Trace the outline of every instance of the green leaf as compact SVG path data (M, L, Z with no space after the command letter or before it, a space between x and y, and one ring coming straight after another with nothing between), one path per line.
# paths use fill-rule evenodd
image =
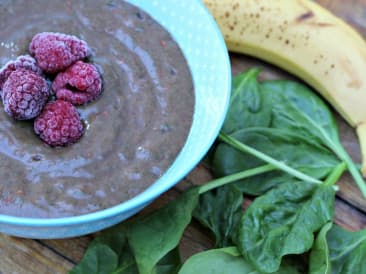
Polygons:
M97 237L91 242L90 247L102 244L106 245L112 249L118 257L119 265L120 269L131 269L132 273L137 273L137 268L136 263L133 255L128 244L127 237L128 221L119 225L117 225L105 230Z
M259 73L259 69L252 68L237 76L233 77L232 94L228 114L222 129L222 132L229 135L239 130L252 128L254 127L275 128L298 134L310 142L313 142L326 147L334 153L338 158L346 163L351 174L362 193L366 198L366 184L355 164L346 151L340 142L337 125L331 111L321 98L314 92L305 85L293 81L281 80L257 82L257 78ZM253 191L257 194L263 192Z
M128 233L128 240L136 260L139 271L140 274L148 274L157 273L156 266L159 261L167 254L177 246L186 227L192 219L192 213L198 202L198 189L195 188L185 192L176 200L148 215L134 222L129 226Z
M223 126L222 131L229 134L243 128L260 126L265 127L269 126L271 118L271 110L269 98L262 98L260 90L260 86L257 81L257 77L259 73L259 69L249 69L248 71L234 77L232 83L232 91L229 109Z
M261 83L264 92L270 96L273 104L271 127L285 129L298 133L306 138L315 139L332 149L333 146L339 146L340 144L337 124L329 108L319 96L305 85L292 81L276 80L274 81L266 81Z
M202 252L194 255L187 260L184 264L178 274L195 274L199 273L212 274L260 274L249 262L242 257L236 247L226 247L228 248L216 249ZM288 265L284 265L278 272L275 272L275 274L298 274L299 272L294 268Z
M297 132L306 138L320 142L331 150L342 160L346 162L349 170L356 183L366 198L366 184L361 175L358 169L342 145L340 141L338 130L335 120L331 112L325 103L311 90L302 84L290 81L278 81L264 81L261 85L263 92L272 97L273 106L271 127L279 128Z
M361 231L353 232L348 231L336 225L329 223L323 227L319 234L310 254L310 274L343 274L366 273L366 229Z
M125 274L138 274L137 266L133 255L127 242L126 234L128 223L126 222L105 230L91 242L83 258L75 268L68 273L73 274L111 273L116 274L118 273Z
M199 273L220 274L226 274L224 273L232 274L259 273L254 271L253 267L247 262L244 259L240 254L235 247L229 247L227 248L210 250L196 254L189 258L183 265L178 274L195 274Z
M344 259L343 263L337 264L335 264L334 271L332 271L332 274L345 274L362 273L366 273L366 264L365 260L366 256L366 242L363 242L356 248Z
M70 271L70 274L91 274L95 273L122 274L142 274L146 273L169 274L173 274L177 272L181 264L179 250L176 248L185 228L191 220L192 212L198 201L198 187L184 193L176 200L157 210L151 214L113 227L102 232L90 245L82 260L74 269Z
M287 165L315 178L321 179L328 175L339 162L338 158L329 150L298 135L285 130L278 129L258 128L239 130L230 136L241 142L266 154ZM216 176L219 177L235 173L244 170L263 165L264 162L253 156L239 151L227 144L221 143L216 150L213 161L213 168ZM280 171L275 171L259 176L251 177L240 181L235 185L243 192L253 195L258 195L262 194L271 188L283 182L294 180L294 178L288 174Z
M242 192L230 185L226 185L205 193L200 196L198 205L194 211L194 217L207 227L214 233L216 241L215 247L224 247L234 245L232 240L236 232L236 228L241 214L241 207L243 200Z
M87 250L81 262L73 269L68 274L104 274L119 273L123 272L116 272L118 265L118 257L116 253L109 247L103 244L99 244L93 246Z
M255 199L245 212L240 222L237 246L245 257L254 265L256 269L262 272L267 273L275 272L279 269L283 256L290 254L301 254L309 250L313 244L314 238L313 233L320 229L323 225L332 219L333 215L335 193L331 186L320 185L298 181L296 182L284 183L266 193L266 194Z
M336 225L327 233L327 240L329 248L329 255L331 263L332 269L332 274L343 274L366 273L366 229L360 231L352 232L346 230Z
M310 254L309 267L309 274L331 274L331 265L329 255L328 245L327 241L326 236L328 232L331 228L333 223L329 222L322 228L318 234Z
M159 274L177 274L181 266L181 258L178 246L164 256L159 262L156 267L156 272Z

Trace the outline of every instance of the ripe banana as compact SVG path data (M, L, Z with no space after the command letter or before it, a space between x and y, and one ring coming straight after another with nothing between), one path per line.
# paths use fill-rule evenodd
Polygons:
M366 176L366 42L352 27L311 0L202 0L215 19L225 39L227 46L230 51L247 54L272 63L295 75L306 82L322 95L344 118L350 125L356 128L361 148L362 158L362 174Z

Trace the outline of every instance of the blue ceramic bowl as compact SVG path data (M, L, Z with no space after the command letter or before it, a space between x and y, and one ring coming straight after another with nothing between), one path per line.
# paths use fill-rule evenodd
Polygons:
M192 127L186 142L177 158L163 176L142 193L127 201L113 207L93 213L72 217L47 219L25 218L0 215L0 232L21 237L34 238L62 238L78 236L98 231L122 221L141 210L161 194L171 188L193 169L204 156L214 141L221 127L226 114L230 95L231 71L227 50L220 32L214 21L200 0L127 0L131 3L143 9L168 30L179 44L188 62L194 83L195 95L195 107Z

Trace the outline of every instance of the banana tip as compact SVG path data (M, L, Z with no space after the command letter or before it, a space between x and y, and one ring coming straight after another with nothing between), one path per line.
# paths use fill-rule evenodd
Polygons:
M361 152L361 157L362 161L361 170L362 175L366 178L366 123L362 123L358 125L356 129L360 146Z

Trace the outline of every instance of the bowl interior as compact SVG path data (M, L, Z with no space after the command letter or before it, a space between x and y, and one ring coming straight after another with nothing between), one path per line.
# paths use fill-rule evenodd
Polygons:
M158 180L142 193L123 203L105 210L79 216L62 218L46 219L24 218L0 215L0 231L5 233L24 237L41 238L62 238L81 235L93 232L112 225L125 219L141 209L158 196L179 182L189 171L193 169L204 156L214 141L222 125L227 110L230 94L231 73L228 53L222 36L213 19L199 0L182 1L178 0L128 0L128 2L139 7L149 14L170 32L181 48L190 68L195 91L195 106L192 126L186 142L178 156L167 171Z

